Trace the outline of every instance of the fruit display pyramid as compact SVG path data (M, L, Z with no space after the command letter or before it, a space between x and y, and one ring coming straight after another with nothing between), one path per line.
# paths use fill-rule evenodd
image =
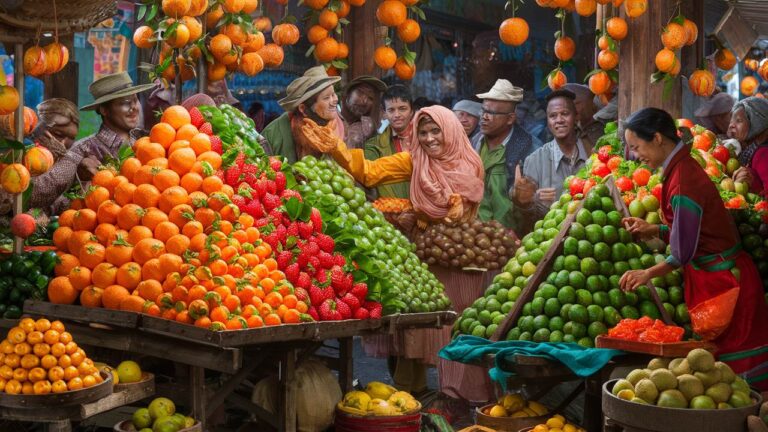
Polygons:
M575 342L588 347L594 346L594 339L625 318L637 319L642 316L660 318L661 314L651 297L649 287L643 286L634 292L623 292L619 287L620 278L627 270L649 268L665 257L647 253L621 225L622 214L617 210L607 185L597 185L588 192L579 209L579 201L573 201L569 195L564 196L522 241L522 246L481 297L462 313L454 328L456 332L490 338L521 296L530 279L540 265L551 266L551 270L543 282L536 287L532 299L524 304L520 315L503 337L508 340L530 340L538 342ZM679 325L689 324L689 317L683 300L682 279L677 271L652 280L667 311ZM562 251L549 263L542 261L547 250L551 247L567 214L575 212L573 222L566 227L567 233L562 241Z
M225 146L196 107L189 111L180 106L169 107L147 137L136 140L132 152L122 148L119 161L112 161L95 175L83 198L72 201L71 208L62 213L53 239L61 258L47 292L51 302L140 312L216 330L249 328L306 321L380 317L381 304L368 300L367 285L355 282L345 260L335 250L333 239L322 233L323 223L318 211L302 204L298 192L288 189L280 160L261 158L248 162L242 148ZM300 272L289 267L294 260L304 264Z
M93 362L77 344L60 321L50 321L44 318L36 319L22 318L17 325L9 330L6 337L0 344L0 393L32 395L43 395L53 393L61 393L89 388L104 382Z

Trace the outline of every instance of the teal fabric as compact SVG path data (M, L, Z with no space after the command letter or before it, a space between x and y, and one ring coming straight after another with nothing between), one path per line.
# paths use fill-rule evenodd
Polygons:
M586 377L592 375L601 369L615 356L625 354L619 350L595 348L586 348L574 343L539 343L528 341L508 341L492 342L486 339L468 335L460 335L440 351L439 356L445 359L462 363L471 364L480 362L486 355L495 354L495 365L489 372L490 377L500 385L505 392L507 381L514 373L499 368L500 362L511 363L514 355L521 355L542 357L559 361L574 372L578 377Z

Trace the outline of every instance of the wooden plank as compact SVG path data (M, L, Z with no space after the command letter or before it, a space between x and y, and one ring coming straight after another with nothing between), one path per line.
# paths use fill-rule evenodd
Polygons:
M229 396L228 400L235 406L252 413L254 413L259 420L264 422L271 426L274 430L278 430L278 422L274 413L268 411L244 397L236 393L234 393Z
M76 391L69 391L62 393L52 393L45 395L28 395L20 394L16 395L4 393L0 393L0 405L7 408L32 409L45 409L55 406L70 407L92 402L105 397L113 393L113 379L111 374L107 373L101 372L104 381L92 387ZM51 417L50 420L59 420L59 417Z
M207 422L206 401L206 396L205 371L202 367L196 366L190 366L189 370L190 378L190 404L192 408L192 416L200 421L203 430L204 430Z
M295 373L296 359L296 350L287 350L283 355L280 372L278 405L279 409L278 418L280 431L289 432L296 432L297 428L296 408L296 377Z
M215 411L240 384L255 370L263 363L265 357L261 357L256 359L243 367L242 369L228 379L216 392L213 396L208 399L205 408L206 414L206 418L211 417Z
M352 336L347 338L339 339L339 381L343 395L345 394L353 389L354 368L353 367L353 340Z
M686 341L671 343L657 343L626 340L608 337L607 335L601 335L596 338L596 347L601 348L608 348L621 350L629 352L665 357L685 357L690 350L700 348L715 352L717 348L714 344L702 341Z
M150 380L139 385L120 392L114 393L104 398L92 403L82 405L80 409L80 414L78 420L83 420L119 407L126 405L151 397L155 394L155 387L154 380Z
M113 310L100 308L86 308L81 306L56 304L41 301L25 300L23 311L28 314L44 316L50 319L54 318L71 320L79 322L104 324L127 328L137 328L142 315L134 312Z
M514 306L500 324L490 340L494 342L499 341L511 328L519 317L525 304L530 301L541 283L546 279L547 275L551 270L555 258L562 253L564 239L567 237L570 226L574 221L578 212L582 209L584 200L580 200L577 205L574 211L566 217L562 223L562 227L559 233L553 240L552 244L542 259L517 300L515 301Z

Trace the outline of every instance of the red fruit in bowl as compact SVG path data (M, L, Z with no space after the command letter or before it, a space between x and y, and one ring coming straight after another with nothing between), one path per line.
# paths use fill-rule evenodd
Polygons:
M727 163L730 158L730 154L728 150L725 146L719 145L714 148L712 152L713 157L719 161L723 164L727 164Z
M16 214L11 221L11 230L14 235L20 237L24 239L28 237L34 233L36 229L36 223L34 217L28 214L24 213Z

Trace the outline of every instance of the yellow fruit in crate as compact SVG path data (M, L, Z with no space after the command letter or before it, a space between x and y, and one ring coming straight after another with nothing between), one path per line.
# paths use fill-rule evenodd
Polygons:
M364 416L368 414L367 410L365 409L359 409L351 407L344 405L344 401L339 401L336 406L338 410L350 414Z
M549 432L549 428L544 424L539 424L534 427L531 432Z
M368 405L371 401L371 397L367 393L360 391L353 391L348 393L344 396L343 403L344 406L364 411L367 410Z
M515 418L526 418L531 416L523 410L519 410L508 417Z
M537 415L544 415L548 413L548 408L541 404L541 403L534 401L529 401L528 404L528 408L534 411L536 416Z
M496 405L491 408L489 415L492 417L507 417L508 413L504 407L500 405Z
M407 402L404 409L403 408L403 412L411 412L420 409L420 402L414 399L408 401Z
M565 422L559 418L555 417L554 417L547 420L546 425L550 428L557 428L561 429L565 426Z
M398 390L391 386L377 381L369 382L366 387L365 391L371 398L376 399L381 399L385 401L393 394Z
M392 394L387 400L389 404L394 406L398 408L399 410L404 411L406 410L406 406L408 402L414 400L413 396L406 392L402 391L399 391Z
M394 406L390 405L387 401L380 399L372 399L368 406L368 411L372 412L375 416L393 416L401 414Z
M522 409L529 417L534 417L539 415L537 412L530 408L526 408L528 407Z
M499 404L504 406L505 409L509 412L514 412L519 410L523 408L526 403L524 398L519 394L507 394L500 400Z
M566 424L563 428L563 432L576 432L579 430L575 426L570 424Z
M120 380L119 379L119 375L117 372L117 370L104 363L98 362L94 362L93 366L100 372L111 373L113 377L113 384L119 384Z
M123 361L118 365L117 370L118 377L120 382L127 383L134 383L140 381L141 379L142 372L139 365L133 361Z

